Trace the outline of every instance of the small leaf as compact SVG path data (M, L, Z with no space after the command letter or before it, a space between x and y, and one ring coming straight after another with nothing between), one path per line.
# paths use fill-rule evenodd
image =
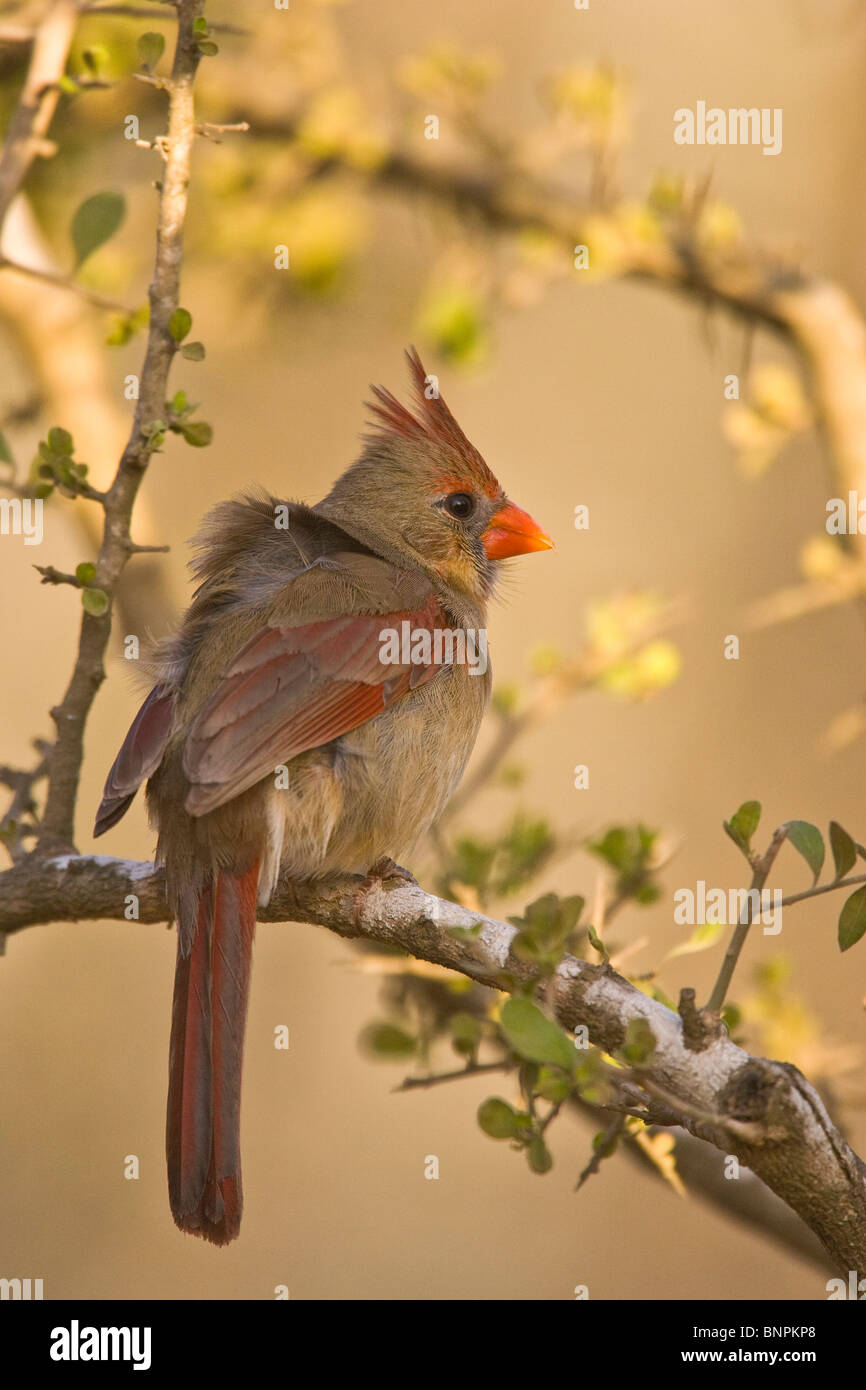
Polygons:
M181 349L181 355L188 360L197 361L202 361L205 357L205 347L203 343L198 341L185 344Z
M482 1036L482 1023L475 1015L465 1012L456 1012L449 1020L452 1037L452 1045L459 1054L470 1057L476 1052Z
M695 927L688 938L668 952L664 959L672 959L678 956L700 952L711 947L717 943L724 930L724 923L702 923Z
M574 1062L574 1047L564 1031L544 1014L530 999L523 997L510 997L503 1006L500 1019L502 1029L509 1044L520 1056L530 1061L552 1063L570 1072Z
M405 1058L413 1055L416 1049L416 1040L403 1029L389 1022L372 1022L364 1028L359 1039L361 1047L378 1058Z
M170 335L177 343L181 343L190 331L192 324L192 316L186 308L178 307L171 314L168 325Z
M825 848L821 832L813 825L804 821L795 820L787 823L787 839L806 861L813 873L816 883L824 862Z
M198 49L201 54L207 56L216 56L219 52L219 47L215 42L208 40L200 40L198 43Z
M851 836L836 821L830 821L829 832L831 847L834 859L835 873L835 880L843 878L855 864L857 859L857 848Z
M601 955L606 962L609 958L607 950L592 924L588 924L586 929L588 939L593 948Z
M212 425L203 421L191 421L183 424L180 431L187 443L195 447L206 447L211 443L213 435Z
M157 64L165 49L165 39L162 34L154 31L147 31L139 36L137 43L137 49L140 60L145 68L151 69Z
M68 457L72 455L74 447L72 436L65 429L54 427L48 431L47 441L50 449L55 455Z
M206 36L209 31L209 27L207 19L203 16L197 16L193 23L193 33L197 36Z
M748 847L754 834L758 827L761 815L761 802L752 800L743 803L731 819L730 826Z
M11 465L15 463L6 438L2 431L0 431L0 462L6 463Z
M477 1114L478 1123L483 1132L493 1139L502 1140L516 1137L521 1132L518 1117L512 1106L500 1098L490 1097L480 1105Z
M76 578L82 586L90 584L96 575L96 565L91 562L82 562L77 565L75 572Z
M838 922L838 943L841 951L846 951L858 941L866 931L866 884L850 896L846 901L841 911Z
M527 1147L527 1160L532 1171L537 1174L546 1174L553 1165L553 1159L542 1135L536 1135Z
M571 1094L573 1087L572 1079L564 1077L558 1069L541 1066L539 1070L535 1088L539 1095L555 1104L560 1104Z
M103 590L96 588L84 588L81 593L81 601L86 612L92 616L100 618L108 609L108 597Z
M79 206L72 219L71 234L76 257L76 269L80 268L90 255L108 240L116 231L124 220L126 204L122 194L108 192L94 195L86 200Z
M108 53L104 46L96 44L82 50L82 60L89 73L95 77L105 66L109 58Z
M656 1048L656 1039L648 1020L642 1016L630 1020L627 1026L625 1039L621 1052L626 1061L634 1065L639 1065L645 1063Z

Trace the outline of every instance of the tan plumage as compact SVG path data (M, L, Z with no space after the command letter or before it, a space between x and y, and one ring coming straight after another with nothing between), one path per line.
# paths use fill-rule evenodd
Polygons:
M108 776L96 834L118 821L146 776L148 805L179 931L171 1058L167 1148L172 1209L179 1226L222 1244L237 1234L242 1203L238 1130L241 1054L255 900L267 903L281 871L299 879L366 870L385 856L400 860L439 815L463 773L489 697L490 670L474 675L467 664L381 663L381 632L408 622L412 632L483 628L499 558L551 545L531 519L508 502L494 476L430 386L417 354L408 354L417 396L414 414L377 387L373 426L362 455L315 508L254 495L214 507L196 540L198 588L178 634L157 654L157 680Z

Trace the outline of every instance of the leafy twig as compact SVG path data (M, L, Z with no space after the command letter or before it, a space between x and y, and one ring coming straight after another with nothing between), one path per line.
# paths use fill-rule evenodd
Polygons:
M169 370L178 347L168 324L178 306L183 229L185 220L191 153L195 137L193 85L201 55L193 25L202 12L204 0L180 0L178 7L178 32L171 77L165 82L169 95L168 154L161 177L154 275L149 289L150 317L145 359L140 378L140 390L131 433L105 501L105 525L93 584L111 597L130 554L129 537L132 508L155 445L151 424L163 415ZM51 712L59 733L52 759L46 803L37 853L48 856L73 845L74 815L82 759L84 728L93 700L104 678L103 658L111 631L111 604L103 615L83 614L77 658L71 680L61 703Z
M730 983L752 922L753 902L752 890L762 890L779 851L787 836L788 830L786 825L775 830L770 844L764 856L754 861L752 882L740 919L734 930L717 979L706 1007L712 1011L720 1011L724 1003Z

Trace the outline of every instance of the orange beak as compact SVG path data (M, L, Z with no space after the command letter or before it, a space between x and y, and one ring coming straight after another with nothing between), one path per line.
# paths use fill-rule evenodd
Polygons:
M554 543L528 514L510 501L492 517L481 537L486 556L491 559L502 559L522 554L554 548Z

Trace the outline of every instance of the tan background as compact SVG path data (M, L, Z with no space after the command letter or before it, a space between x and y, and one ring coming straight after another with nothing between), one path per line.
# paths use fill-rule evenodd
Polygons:
M822 1297L824 1275L616 1161L575 1196L592 1131L566 1117L551 1136L556 1168L543 1180L478 1131L473 1112L492 1087L483 1080L407 1096L390 1094L404 1070L363 1060L355 1037L377 1010L375 979L357 971L350 948L319 928L288 925L259 927L248 1037L243 1116L246 1209L240 1242L220 1251L179 1235L168 1214L163 1155L164 1096L174 935L157 927L61 924L16 935L0 968L0 1275L44 1278L46 1297L267 1298L284 1282L295 1298L567 1298L580 1282L597 1298ZM820 742L832 717L864 692L866 647L858 614L843 608L745 640L739 663L722 661L723 635L740 630L745 603L795 579L798 546L822 525L827 488L824 458L814 437L795 447L758 483L742 479L720 434L723 375L740 367L742 336L724 321L708 349L695 306L631 284L563 285L530 310L501 317L492 362L471 376L438 366L446 399L510 491L559 541L556 554L520 561L490 628L497 678L520 679L535 641L578 646L583 601L621 587L649 587L690 598L680 683L637 708L594 695L573 703L523 749L533 769L525 797L561 824L590 829L637 816L683 840L664 886L738 883L738 862L719 824L746 796L763 799L767 821L837 818L864 838L863 744L831 757ZM637 120L626 167L636 190L660 167L715 171L715 189L740 209L754 235L803 248L807 263L863 294L865 27L854 3L618 3L576 13L568 2L425 5L373 0L338 17L363 81L375 92L395 59L442 34L501 53L506 77L491 106L508 129L535 118L539 76L566 63L608 56L632 75ZM217 435L210 451L171 443L147 477L146 494L171 553L163 562L178 605L186 595L184 542L209 504L250 481L312 501L353 457L369 380L404 390L402 352L431 240L430 219L388 203L377 220L372 248L347 298L325 308L296 306L267 331L246 320L236 333L193 264L183 291L209 352L193 383ZM68 569L84 556L66 506L52 510L40 552L7 538L0 547L4 673L0 698L0 759L22 761L68 677L77 632L76 595L37 585L33 560ZM838 1039L863 1043L864 947L840 958L829 899L788 915L781 944L796 961L793 983ZM768 159L757 149L685 150L672 144L672 110L697 102L784 108L784 152ZM78 825L78 848L89 851L91 818L108 764L135 708L135 693L116 647L89 729ZM681 937L666 896L655 908L622 916L620 937L651 933L645 966ZM153 844L140 802L98 850L146 859ZM672 965L664 985L708 988L719 953ZM552 870L540 887L588 891L592 866L583 858ZM0 362L4 405L24 381L9 344ZM136 370L139 347L108 360L120 398L123 370ZM806 870L790 856L779 871L787 889L806 886ZM572 791L574 763L591 765L591 791ZM575 503L590 504L590 533L572 531ZM140 1156L141 1180L123 1181L124 1155ZM292 1030L288 1055L271 1045L277 1023ZM426 1154L439 1155L440 1180L424 1180ZM756 940L752 960L779 947ZM497 816L494 795L479 810Z

